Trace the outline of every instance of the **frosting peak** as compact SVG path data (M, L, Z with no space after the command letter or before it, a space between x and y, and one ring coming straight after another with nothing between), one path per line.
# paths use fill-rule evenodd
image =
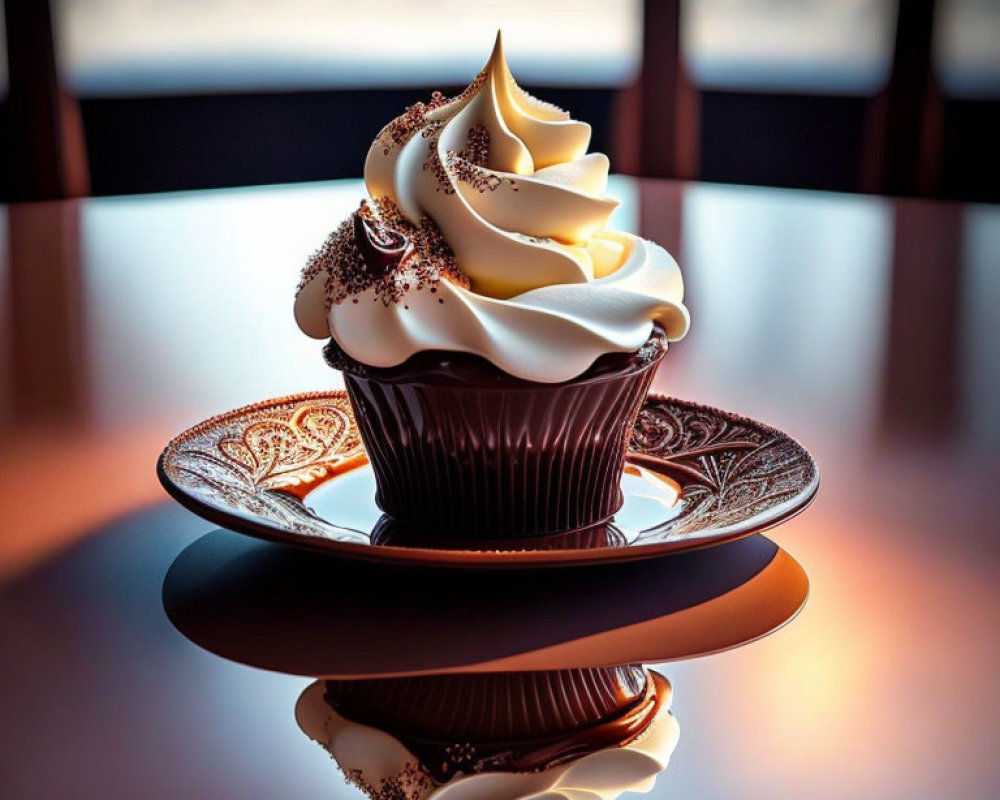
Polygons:
M457 267L470 278L474 292L506 299L542 286L560 283L581 283L615 270L627 256L619 243L608 244L597 234L619 203L603 196L610 162L603 154L585 155L592 131L588 124L572 120L567 112L533 98L515 83L505 61L499 33L490 60L465 92L450 101L435 99L424 117L420 135L412 134L401 147L387 146L403 139L412 120L405 114L383 130L369 152L365 167L366 184L372 197L392 200L412 221L427 216L434 220L454 253Z
M420 350L434 349L477 353L514 376L541 382L559 382L580 375L600 354L638 350L658 322L673 340L685 335L688 322L679 270L671 257L656 245L605 227L618 202L605 196L609 163L602 153L587 153L592 128L519 88L508 69L499 33L490 60L465 91L450 100L436 92L428 103L416 103L380 132L366 158L365 179L374 207L365 213L403 234L421 231L444 244L433 256L417 243L391 265L386 280L401 288L397 302L385 303L386 294L370 283L374 275L361 255L370 247L371 235L354 246L349 239L365 231L341 229L342 245L317 254L307 268L296 303L296 316L302 329L319 339L331 334L351 357L375 367L394 366ZM367 277L344 295L343 253Z

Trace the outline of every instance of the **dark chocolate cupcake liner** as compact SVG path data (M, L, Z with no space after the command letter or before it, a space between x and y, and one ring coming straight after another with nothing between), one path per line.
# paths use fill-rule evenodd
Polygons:
M654 376L659 356L618 374L552 385L538 384L527 390L502 387L451 385L345 374L347 388L376 477L378 506L389 516L412 527L437 534L483 538L543 535L587 527L608 520L622 504L620 481L629 432Z

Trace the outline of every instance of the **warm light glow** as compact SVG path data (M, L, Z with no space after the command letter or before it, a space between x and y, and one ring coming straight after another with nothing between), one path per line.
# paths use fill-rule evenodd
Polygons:
M866 476L856 472L852 478L839 472L808 516L781 529L778 539L808 568L811 586L810 599L800 616L787 628L743 650L699 662L662 667L675 684L677 714L702 714L703 731L686 730L696 753L702 747L726 754L728 769L714 773L702 762L677 762L677 770L692 770L689 780L706 796L745 796L746 785L754 785L756 796L825 798L870 797L903 800L917 796L976 796L977 771L987 767L979 736L1000 721L993 671L1000 653L997 639L983 640L983 631L991 630L997 591L990 567L973 568L965 554L946 560L928 541L928 536L884 517L876 505L839 503L835 490L854 483L865 484Z

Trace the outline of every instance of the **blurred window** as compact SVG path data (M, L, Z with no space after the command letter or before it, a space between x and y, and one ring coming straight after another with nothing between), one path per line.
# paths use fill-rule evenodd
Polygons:
M8 209L4 206L0 206L0 425L11 419L13 376L11 361L12 340L11 308L9 269L10 256L8 230Z
M996 0L938 0L937 23L935 27L935 61L936 71L946 93L958 97L1000 97L1000 2Z
M962 288L961 343L962 392L960 396L963 404L962 424L975 445L983 447L1000 446L1000 419L996 412L996 398L1000 393L1000 360L996 356L996 342L1000 340L1000 317L996 312L996 298L1000 297L1000 271L997 267L996 253L1000 250L1000 206L969 206L965 216L962 247L965 263L961 281Z
M897 4L896 0L686 0L683 6L683 38L686 64L695 82L705 88L852 94L871 94L879 90L887 80L892 58Z
M0 0L0 98L6 97L8 89L8 67L7 44L5 21L5 12L4 3Z
M810 195L808 203L792 192L758 188L693 184L684 189L683 244L685 286L691 297L698 298L698 324L685 344L685 357L696 363L711 363L721 383L704 387L711 394L738 391L747 407L766 406L774 386L794 383L801 408L824 409L844 425L844 430L869 430L875 421L886 334L885 323L890 291L893 224L892 204L884 200L831 193ZM843 325L843 308L851 307L851 326ZM734 280L739 280L739 292L731 291Z
M641 48L641 0L486 0L282 0L53 0L59 26L62 67L72 86L82 95L174 93L243 90L463 84L483 65L497 28L502 25L509 58L520 81L529 84L611 86L627 84L636 76Z

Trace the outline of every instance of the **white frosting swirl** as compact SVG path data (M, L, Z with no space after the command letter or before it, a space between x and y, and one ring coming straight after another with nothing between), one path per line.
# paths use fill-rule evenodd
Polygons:
M408 291L403 302L384 304L370 287L345 302L329 305L322 275L303 284L296 301L296 317L304 332L321 339L329 335L355 360L374 367L396 366L417 352L434 349L478 354L513 376L540 382L560 382L579 376L603 353L638 351L658 322L672 341L683 337L689 324L679 266L664 249L637 236L604 228L618 202L604 196L609 164L603 153L586 154L591 126L570 119L568 114L528 95L516 85L507 67L499 34L490 61L466 92L428 112L401 147L383 132L370 149L365 166L365 181L372 198L389 198L414 225L427 216L438 226L455 257L456 267L472 281L469 289L443 279L434 292ZM462 160L474 131L488 133L488 152L481 166Z
M477 774L457 774L444 785L421 777L417 759L400 741L385 731L351 721L337 714L323 699L324 689L322 682L315 682L304 691L296 705L296 718L301 729L328 751L346 773L355 776L356 781L374 787L391 785L409 800L602 800L613 800L626 792L647 792L652 789L659 774L666 769L679 739L679 725L669 710L669 695L644 732L628 744L603 748L566 763L537 772L485 772Z

